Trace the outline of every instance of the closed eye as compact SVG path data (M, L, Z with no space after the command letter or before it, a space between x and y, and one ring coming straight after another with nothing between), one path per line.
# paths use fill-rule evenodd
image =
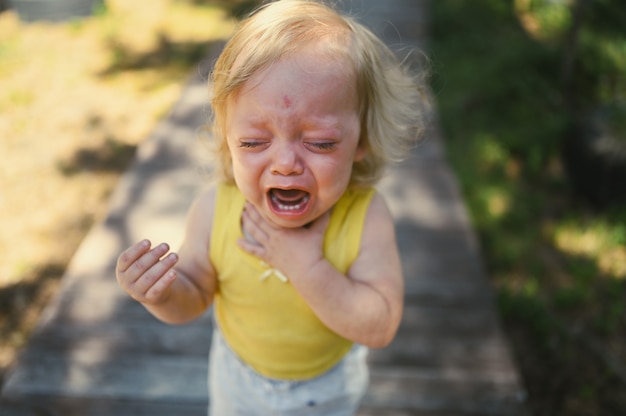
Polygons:
M307 142L305 145L308 147L312 147L314 151L315 150L324 152L334 150L336 146L336 143L332 141L321 141L319 142Z
M250 140L246 140L248 141L241 141L239 142L239 146L240 148L253 149L257 149L267 143L263 141Z

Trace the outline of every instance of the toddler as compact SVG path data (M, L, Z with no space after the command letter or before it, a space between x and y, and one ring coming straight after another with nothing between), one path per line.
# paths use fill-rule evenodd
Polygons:
M216 186L199 196L189 211L184 241L177 253L170 253L166 242L152 247L149 241L138 242L119 256L116 273L119 285L160 320L173 324L188 322L214 306L215 326L212 340L209 376L210 414L217 416L240 415L353 415L369 384L366 363L367 347L382 348L391 342L400 323L403 304L403 280L392 218L382 196L373 189L386 164L405 153L419 129L421 95L416 80L381 41L360 24L321 3L304 0L280 0L266 4L241 23L215 64L212 76L213 135L217 143L217 169L221 177Z

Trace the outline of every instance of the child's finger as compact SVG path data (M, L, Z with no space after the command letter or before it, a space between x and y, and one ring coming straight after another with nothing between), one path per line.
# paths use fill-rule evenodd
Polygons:
M138 259L150 249L151 243L149 240L143 240L130 247L126 250L118 257L117 264L117 270L121 272L127 271L130 266Z
M172 284L177 278L177 274L175 270L171 269L159 278L148 290L145 295L146 302L158 302L163 296L165 292Z
M266 261L265 254L265 249L260 244L248 241L247 239L239 239L237 242L239 247L247 253L259 258Z
M145 296L153 285L160 279L175 265L178 260L178 256L174 253L171 253L162 259L158 260L133 283L133 292L139 294L139 296Z
M262 217L262 216L256 208L255 206L248 202L247 201L244 208L244 212L252 221L258 228L265 231L266 226L267 227L271 228L271 224L268 223L266 219Z
M129 266L124 274L129 283L133 283L136 281L159 261L161 257L169 251L169 245L165 243L161 243L139 257Z
M242 231L244 235L247 240L258 245L262 245L263 241L265 241L267 237L266 233L264 232L259 223L263 219L260 219L257 212L253 208L249 208L247 206L242 215Z

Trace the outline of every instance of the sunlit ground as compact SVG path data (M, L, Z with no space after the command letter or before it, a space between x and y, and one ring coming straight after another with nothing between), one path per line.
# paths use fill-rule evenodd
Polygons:
M134 149L151 131L179 96L182 86L201 60L211 43L228 37L235 21L219 7L193 6L190 2L167 0L144 2L107 0L107 9L97 11L94 17L62 24L22 24L12 10L0 14L0 190L0 370L13 360L15 348L25 343L24 320L28 328L37 318L40 305L53 293L56 282L89 227L106 213L108 198L120 175L132 160Z

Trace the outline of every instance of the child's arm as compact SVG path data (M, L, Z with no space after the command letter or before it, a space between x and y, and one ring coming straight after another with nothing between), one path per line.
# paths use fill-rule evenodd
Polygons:
M120 255L117 262L116 275L119 284L128 294L141 303L157 318L168 323L183 323L198 317L211 305L217 284L214 270L209 260L209 248L215 196L214 190L204 194L194 202L188 214L185 238L178 253L165 254L169 251L169 246L163 243L151 249L149 241L145 240L134 245Z
M258 243L241 240L240 245L248 252L259 257L286 275L295 288L325 325L345 338L375 348L386 346L394 337L402 316L404 288L400 261L395 236L393 219L382 197L377 194L373 198L366 217L359 255L345 277L323 257L322 250L324 232L328 223L327 213L308 228L279 229L268 224L250 204L244 214L244 226Z

